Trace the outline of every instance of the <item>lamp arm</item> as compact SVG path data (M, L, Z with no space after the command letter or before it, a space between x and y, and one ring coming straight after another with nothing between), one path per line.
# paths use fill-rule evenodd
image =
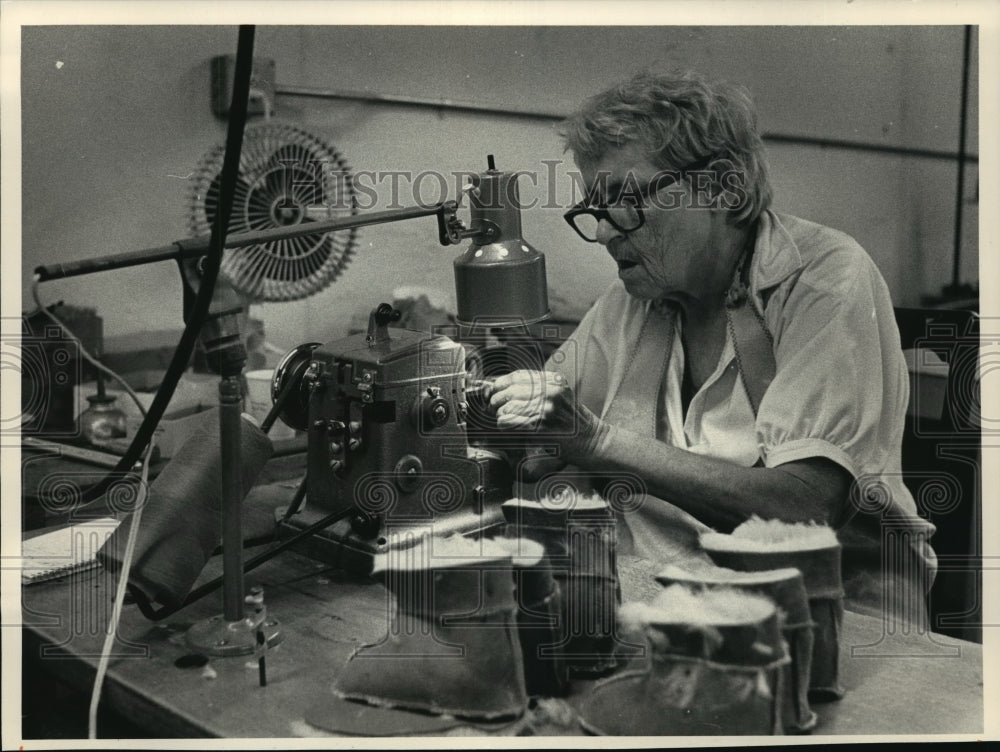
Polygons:
M457 217L458 202L446 201L427 206L420 206L360 214L226 236L226 249L246 247L273 240L294 238L304 235L324 234L340 230L400 221L435 215L438 221L439 240L442 245L452 245L476 234L474 230L468 230ZM170 245L76 261L36 267L35 274L40 282L168 260L182 260L204 256L210 249L209 235L175 241Z

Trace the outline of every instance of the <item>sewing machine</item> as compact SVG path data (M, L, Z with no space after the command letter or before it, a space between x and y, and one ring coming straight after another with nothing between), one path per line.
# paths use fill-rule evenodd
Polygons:
M389 547L409 545L424 534L476 533L503 522L498 505L510 497L512 485L510 462L488 442L470 443L469 425L489 431L490 417L476 398L484 382L467 369L467 362L483 363L452 337L391 327L399 315L386 303L372 310L366 332L325 344L307 343L287 353L273 374L272 396L276 401L290 390L280 415L285 423L308 434L306 507L279 511L279 526L286 535L303 529L333 512L350 510L350 516L321 531L304 544L307 551L325 561L368 570L373 556ZM491 156L488 172L472 177L470 228L457 233L473 242L454 262L459 322L473 351L481 341L476 332L525 332L525 326L548 317L543 256L522 239L515 173L497 172Z
M472 241L453 262L458 323L452 336L391 327L398 317L387 303L373 309L366 332L323 344L305 343L288 352L274 372L271 391L284 423L308 435L305 505L294 503L278 513L277 530L286 538L302 532L297 546L325 562L368 571L376 554L394 546L405 547L425 535L472 534L503 523L499 505L512 495L511 464L480 429L470 438L469 421L489 435L490 416L470 407L483 384L483 362L491 360L490 346L548 317L544 256L522 238L516 173L498 171L490 154L487 171L472 175L466 189L470 213L468 227L457 219L458 201L289 224L227 236L225 247L238 250L226 257L236 267L211 298L221 323L209 341L229 346L239 344L238 318L250 300L302 296L298 286L329 284L353 253L353 237L344 243L339 264L329 264L320 281L311 281L306 265L292 266L265 280L253 254L283 259L275 240L306 236L318 244L325 234L349 231L369 225L435 216L441 245ZM170 259L184 263L186 297L197 295L201 280L194 272L209 247L209 238L201 237L158 248L35 269L40 281ZM239 443L239 373L246 356L240 350L225 374L227 422L220 445L230 449ZM222 458L225 515L238 536L240 498L239 461ZM268 164L265 174L282 176L263 185L285 185L287 164ZM237 613L243 587L237 582L230 586L231 613ZM541 367L542 357L529 364L521 356L521 367ZM232 291L232 303L218 292ZM282 192L274 200L293 200Z
M510 497L512 474L507 461L498 451L470 445L466 429L469 410L466 348L448 337L388 326L399 315L386 303L372 311L367 332L324 344L306 344L288 353L276 369L271 392L276 396L291 383L292 394L282 411L282 420L308 434L307 465L307 505L285 520L287 509L278 510L285 533L300 530L331 513L353 507L350 517L321 532L306 545L309 553L328 561L367 569L373 555L391 546L406 546L430 530L437 534L477 532L502 522L499 504Z

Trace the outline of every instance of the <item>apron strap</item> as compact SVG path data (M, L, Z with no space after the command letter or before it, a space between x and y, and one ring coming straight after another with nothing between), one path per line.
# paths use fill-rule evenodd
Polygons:
M612 424L626 427L649 438L657 438L661 419L662 391L673 342L676 311L666 306L651 304L631 357L616 391L610 400L602 418Z
M601 417L612 424L624 426L651 438L658 438L662 406L661 394L673 343L677 310L671 306L651 303L630 360ZM761 315L749 297L749 270L754 244L752 238L741 256L725 301L728 332L733 345L739 373L755 417L758 412L764 394L775 376L776 366L773 350L773 339Z
M726 313L728 329L733 345L739 373L755 417L758 412L762 399L776 372L776 365L773 349L773 338L767 328L763 318L749 297L749 268L753 250L752 240L738 264L732 284L726 295Z

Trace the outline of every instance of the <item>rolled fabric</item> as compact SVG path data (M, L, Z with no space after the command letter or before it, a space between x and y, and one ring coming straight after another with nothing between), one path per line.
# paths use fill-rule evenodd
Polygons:
M580 704L581 725L591 733L615 735L770 735L782 733L782 669L789 661L782 638L777 608L769 598L726 588L693 591L679 584L665 588L651 603L625 603L618 617L628 631L643 635L650 659L640 668L631 668L597 682Z
M813 624L813 653L810 675L809 698L816 703L843 698L844 691L839 679L839 646L844 610L844 593L841 577L841 547L832 528L822 525L763 520L755 517L737 527L732 534L708 533L700 535L700 544L716 565L740 571L760 571L791 567L802 573Z
M214 550L221 543L221 471L219 410L213 409L204 412L197 427L151 484L141 519L129 581L150 600L172 607L178 605L188 594ZM245 414L241 423L242 457L242 497L246 496L273 451L272 442ZM115 572L120 568L131 520L130 516L106 542L97 555L102 565Z
M692 560L684 566L668 565L656 575L657 581L666 586L682 584L692 588L733 588L766 596L778 606L781 618L781 627L790 661L784 668L782 708L782 716L785 732L791 734L807 733L816 727L817 717L809 705L808 698L814 637L810 608L802 574L797 568L787 568L754 572L741 572Z

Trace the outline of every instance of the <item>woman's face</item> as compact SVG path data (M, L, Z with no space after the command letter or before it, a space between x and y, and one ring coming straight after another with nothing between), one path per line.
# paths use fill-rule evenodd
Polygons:
M669 300L681 304L690 299L701 300L708 293L707 284L712 276L708 269L713 260L712 248L722 213L707 208L704 191L700 197L686 179L663 188L645 202L644 223L636 230L624 233L605 220L600 221L597 237L618 265L618 274L630 295L640 299ZM609 149L596 163L582 167L581 172L588 188L598 182L602 187L599 198L613 200L621 186L644 186L664 170L657 167L636 143Z

